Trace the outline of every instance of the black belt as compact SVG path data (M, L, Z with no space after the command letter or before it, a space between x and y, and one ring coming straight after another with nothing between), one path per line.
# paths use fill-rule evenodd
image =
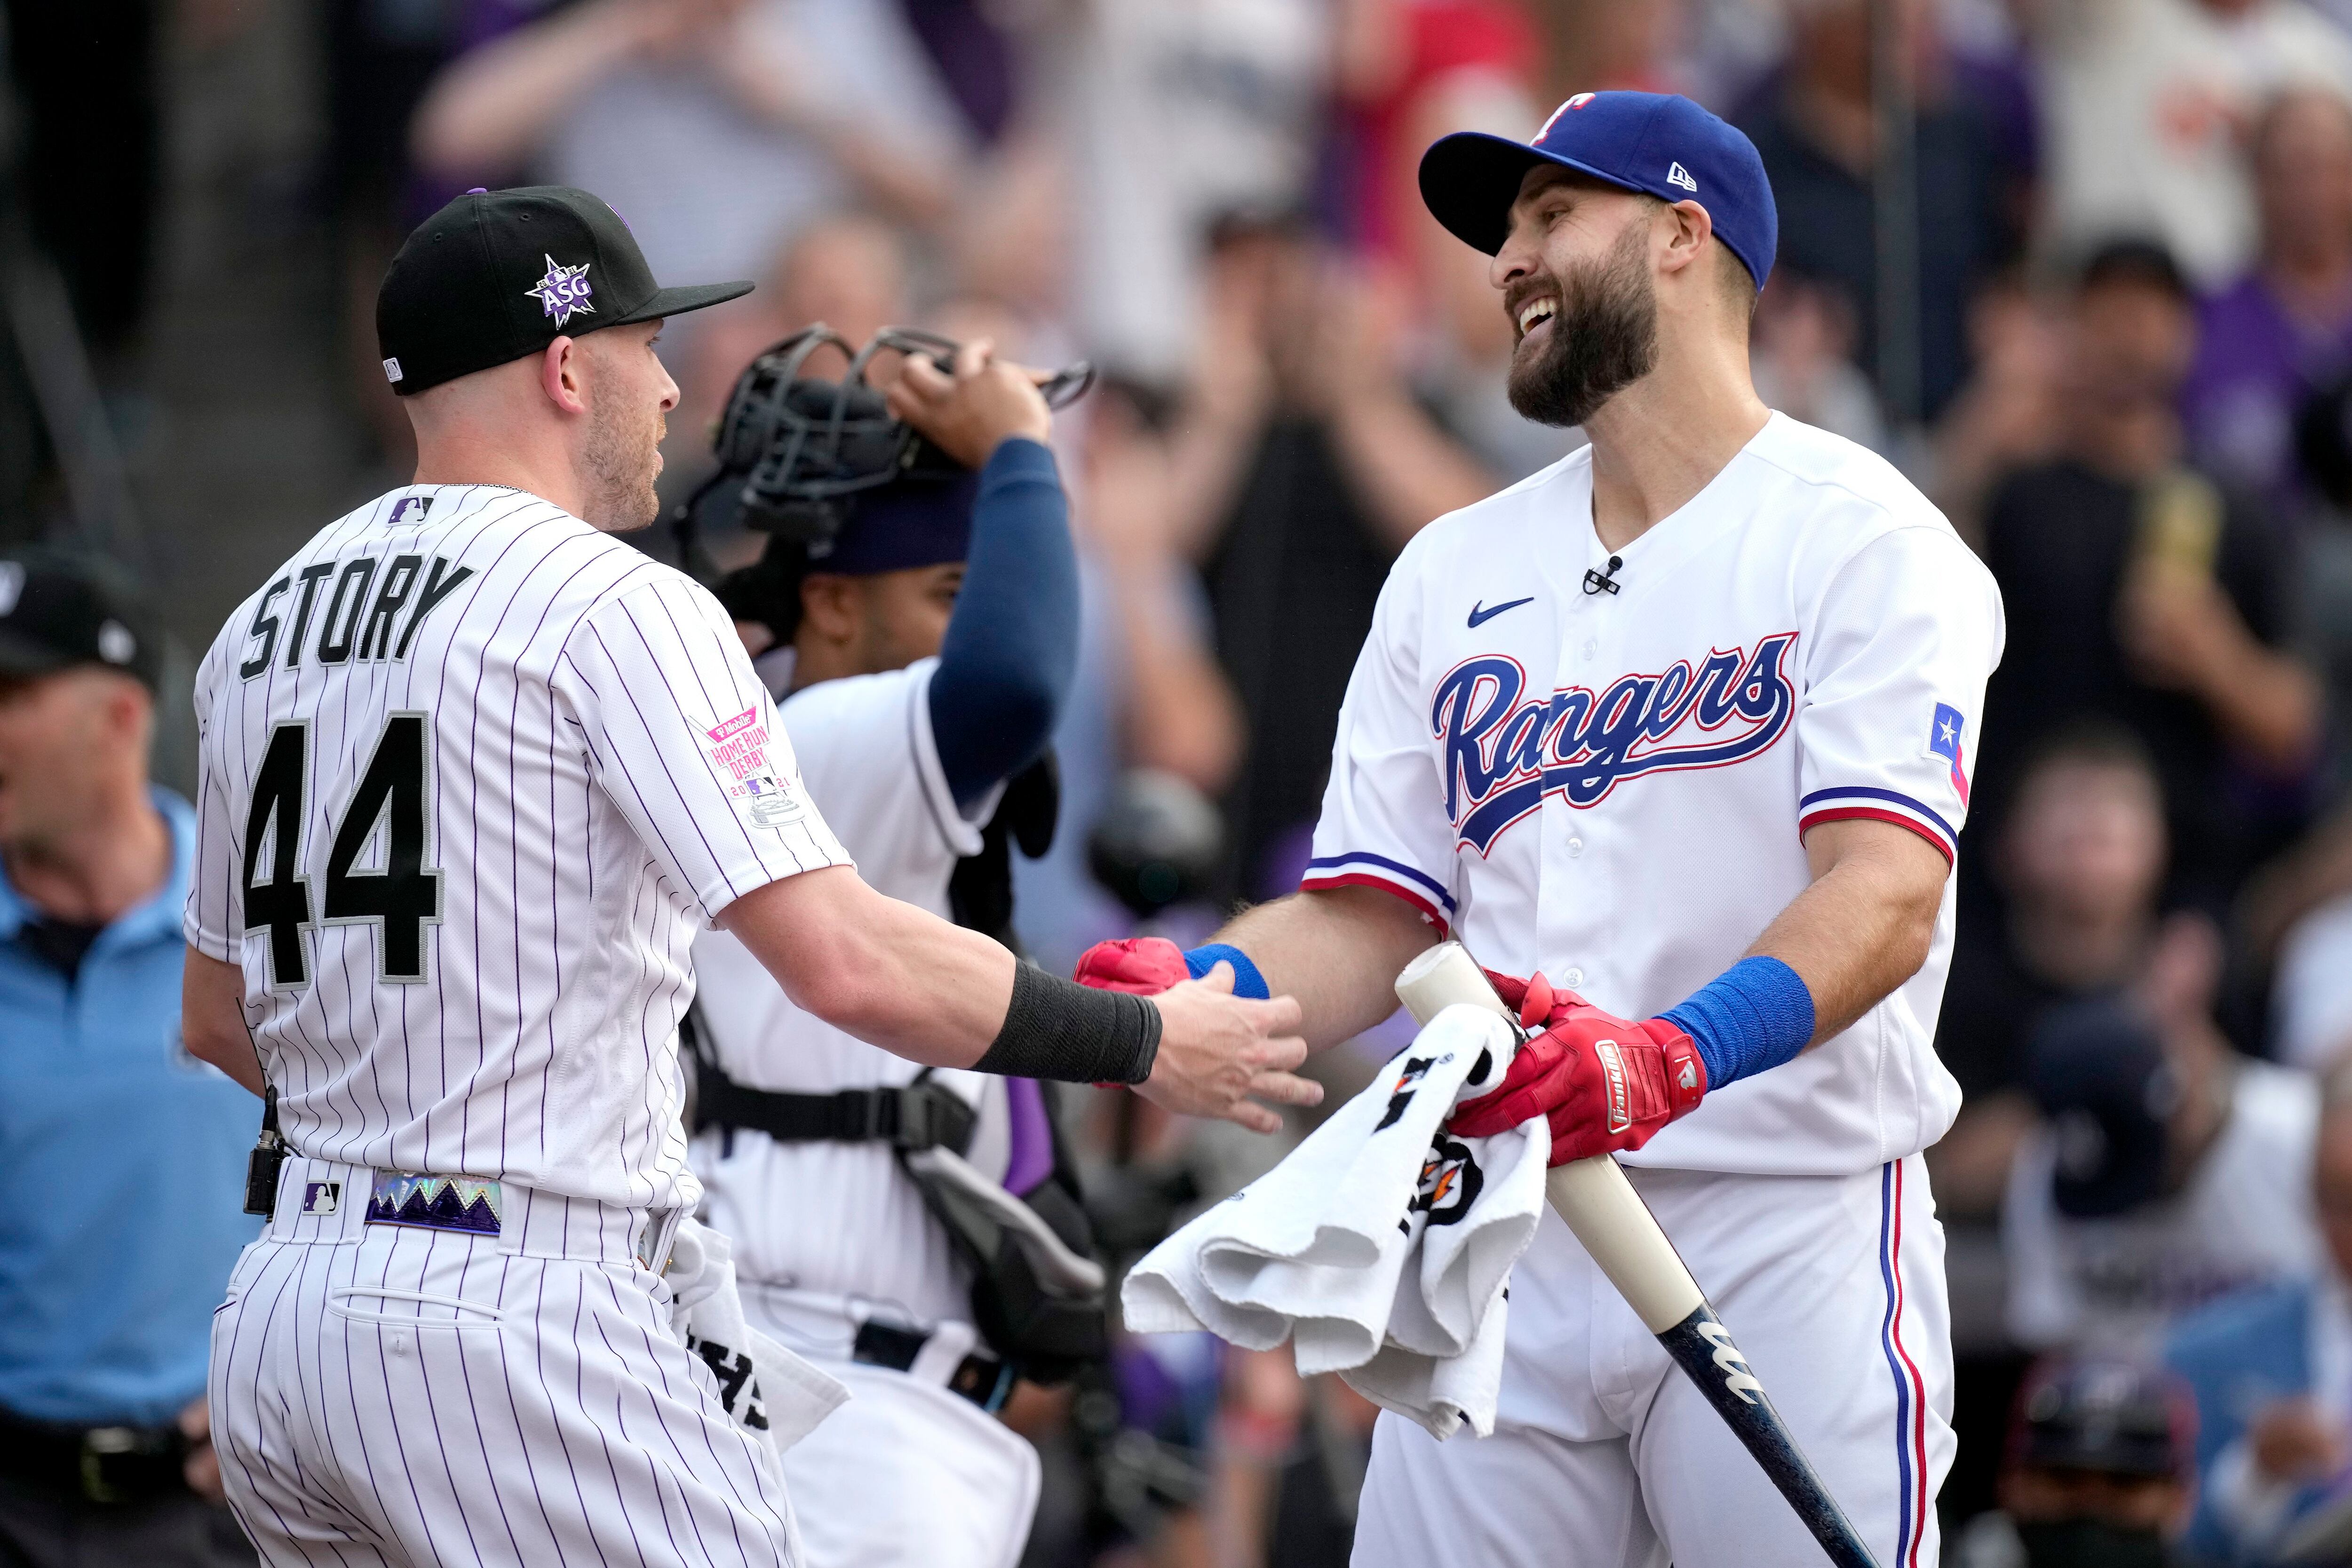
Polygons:
M942 1146L961 1152L969 1143L974 1121L973 1110L945 1086L924 1080L903 1088L851 1089L830 1094L789 1093L748 1088L729 1078L706 1058L697 1062L695 1112L697 1128L759 1130L780 1142L882 1142L910 1152Z
M869 1320L858 1325L851 1354L854 1362L904 1372L909 1371L931 1336L921 1331ZM1015 1373L1008 1363L976 1352L964 1357L946 1384L948 1389L992 1415L1000 1409L1011 1391Z
M96 1504L129 1504L187 1491L184 1468L190 1442L176 1425L150 1427L114 1426L86 1427L34 1422L0 1409L0 1474Z

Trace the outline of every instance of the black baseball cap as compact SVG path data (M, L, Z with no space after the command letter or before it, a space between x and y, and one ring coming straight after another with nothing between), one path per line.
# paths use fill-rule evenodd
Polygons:
M557 337L680 314L740 297L755 286L747 280L664 289L659 287L625 223L607 203L585 191L565 186L528 186L493 192L478 189L454 199L413 232L394 258L378 293L376 322L384 374L397 394L411 395L454 378L538 353Z
M2117 996L2101 995L2056 1005L2045 1012L2028 1036L2025 1084L2050 1126L2056 1152L2051 1198L2060 1213L2074 1218L2101 1218L2126 1213L2161 1197L2165 1190L2168 1119L2177 1089L2156 1030Z
M119 572L101 562L33 546L0 553L0 676L31 679L86 664L110 668L135 677L152 691L159 689L163 640L143 598Z

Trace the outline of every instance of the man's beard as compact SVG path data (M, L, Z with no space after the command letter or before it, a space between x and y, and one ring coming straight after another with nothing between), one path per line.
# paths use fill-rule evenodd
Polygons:
M1515 353L1507 382L1508 399L1521 416L1543 425L1564 427L1584 425L1612 395L1654 369L1658 354L1655 298L1645 259L1647 228L1633 223L1606 256L1561 279L1561 300L1549 329L1549 341L1534 357Z
M593 401L583 460L591 482L583 520L602 531L619 532L642 529L654 521L660 509L655 483L658 468L658 447L666 432L666 418L657 412L650 427L624 416L623 399L607 392Z

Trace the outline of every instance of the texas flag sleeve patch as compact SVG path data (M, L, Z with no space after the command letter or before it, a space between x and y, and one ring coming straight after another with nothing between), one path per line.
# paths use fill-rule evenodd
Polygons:
M1965 721L1959 710L1947 704L1938 703L1935 706L1926 753L1948 760L1950 779L1963 807L1969 804L1969 785L1963 763L1963 738Z

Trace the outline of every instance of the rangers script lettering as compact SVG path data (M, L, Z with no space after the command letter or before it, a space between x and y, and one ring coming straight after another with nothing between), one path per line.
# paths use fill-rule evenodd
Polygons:
M1500 834L1554 792L1580 809L1598 804L1622 780L1663 770L1716 767L1745 760L1771 747L1786 731L1797 709L1796 691L1784 666L1799 634L1787 632L1761 638L1752 655L1717 648L1696 667L1680 660L1656 675L1627 674L1598 691L1573 686L1522 703L1526 670L1508 656L1482 655L1463 660L1438 680L1431 710L1432 735L1442 742L1446 770L1446 809L1461 842L1486 855ZM1692 720L1700 731L1717 731L1737 718L1747 727L1727 737L1676 745L1667 742Z

